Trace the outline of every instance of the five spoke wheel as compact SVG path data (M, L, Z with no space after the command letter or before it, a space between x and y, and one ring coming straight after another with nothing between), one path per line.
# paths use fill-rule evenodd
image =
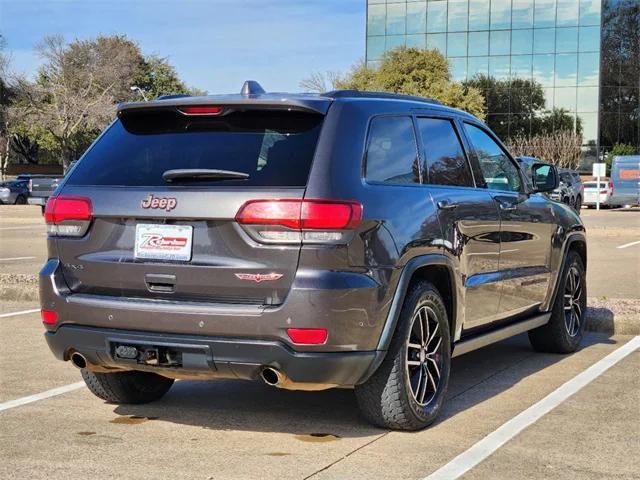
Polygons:
M429 404L436 395L440 381L443 364L442 345L443 347L442 337L439 331L439 324L435 313L429 306L421 306L413 317L406 349L406 355L407 377L409 381L412 394L416 402L422 406Z

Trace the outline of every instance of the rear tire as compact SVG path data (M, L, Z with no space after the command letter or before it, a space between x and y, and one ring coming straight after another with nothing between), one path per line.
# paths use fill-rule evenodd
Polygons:
M81 373L87 387L93 394L109 403L120 404L139 404L148 403L159 399L166 394L173 384L174 380L153 373L133 371L109 373L94 373L82 368Z
M451 349L448 320L445 306L441 296L435 287L427 282L420 282L413 285L407 294L390 347L383 362L374 374L364 384L355 386L355 394L362 414L370 422L380 427L401 430L419 430L431 424L436 418L443 406L448 383L451 359Z
M578 215L580 215L580 213L582 205L582 201L581 197L578 196L576 199L575 206L575 210Z
M529 339L534 349L541 352L562 353L571 353L577 350L584 335L586 323L586 300L587 296L585 268L580 255L575 251L569 251L564 263L550 319L548 323L529 332Z

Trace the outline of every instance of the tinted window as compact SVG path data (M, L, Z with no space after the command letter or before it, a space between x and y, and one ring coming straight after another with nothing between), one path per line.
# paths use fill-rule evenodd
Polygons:
M424 147L426 162L425 169L428 173L427 178L428 183L434 184L458 186L473 186L473 181L470 169L460 142L451 121L442 119L428 118L418 118L418 126Z
M218 117L189 117L172 110L128 113L115 122L86 154L71 172L68 183L72 185L166 186L161 174L170 169L217 169L243 172L251 176L246 180L204 181L192 182L188 185L281 186L305 186L322 122L322 116L303 113L281 112L237 112Z
M465 128L475 152L485 181L488 188L492 190L521 191L521 180L518 171L518 167L512 162L504 151L488 134L478 127L469 124L465 124Z
M367 150L366 165L366 178L370 181L398 184L409 184L420 183L420 177L415 136L411 117L379 117L373 119L371 123Z

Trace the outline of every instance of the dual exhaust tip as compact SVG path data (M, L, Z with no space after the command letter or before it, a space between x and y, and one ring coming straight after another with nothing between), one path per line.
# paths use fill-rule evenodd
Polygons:
M288 383L287 378L284 374L272 367L265 367L261 372L261 377L264 382L270 386L281 387ZM70 358L71 363L78 369L84 369L88 367L88 362L85 356L78 352L74 352Z

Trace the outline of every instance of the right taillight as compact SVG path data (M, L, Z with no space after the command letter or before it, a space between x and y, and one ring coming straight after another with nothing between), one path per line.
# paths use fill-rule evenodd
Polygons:
M50 236L59 236L78 237L83 236L86 232L92 219L92 205L90 199L83 197L57 196L59 197L50 197L46 204L44 216L47 224L47 230Z
M360 203L351 201L315 200L300 200L283 199L279 200L255 200L247 202L241 207L236 216L236 220L239 224L248 226L258 239L262 241L277 243L298 243L302 241L310 243L339 243L345 240L350 232L358 226L362 219L362 207Z

